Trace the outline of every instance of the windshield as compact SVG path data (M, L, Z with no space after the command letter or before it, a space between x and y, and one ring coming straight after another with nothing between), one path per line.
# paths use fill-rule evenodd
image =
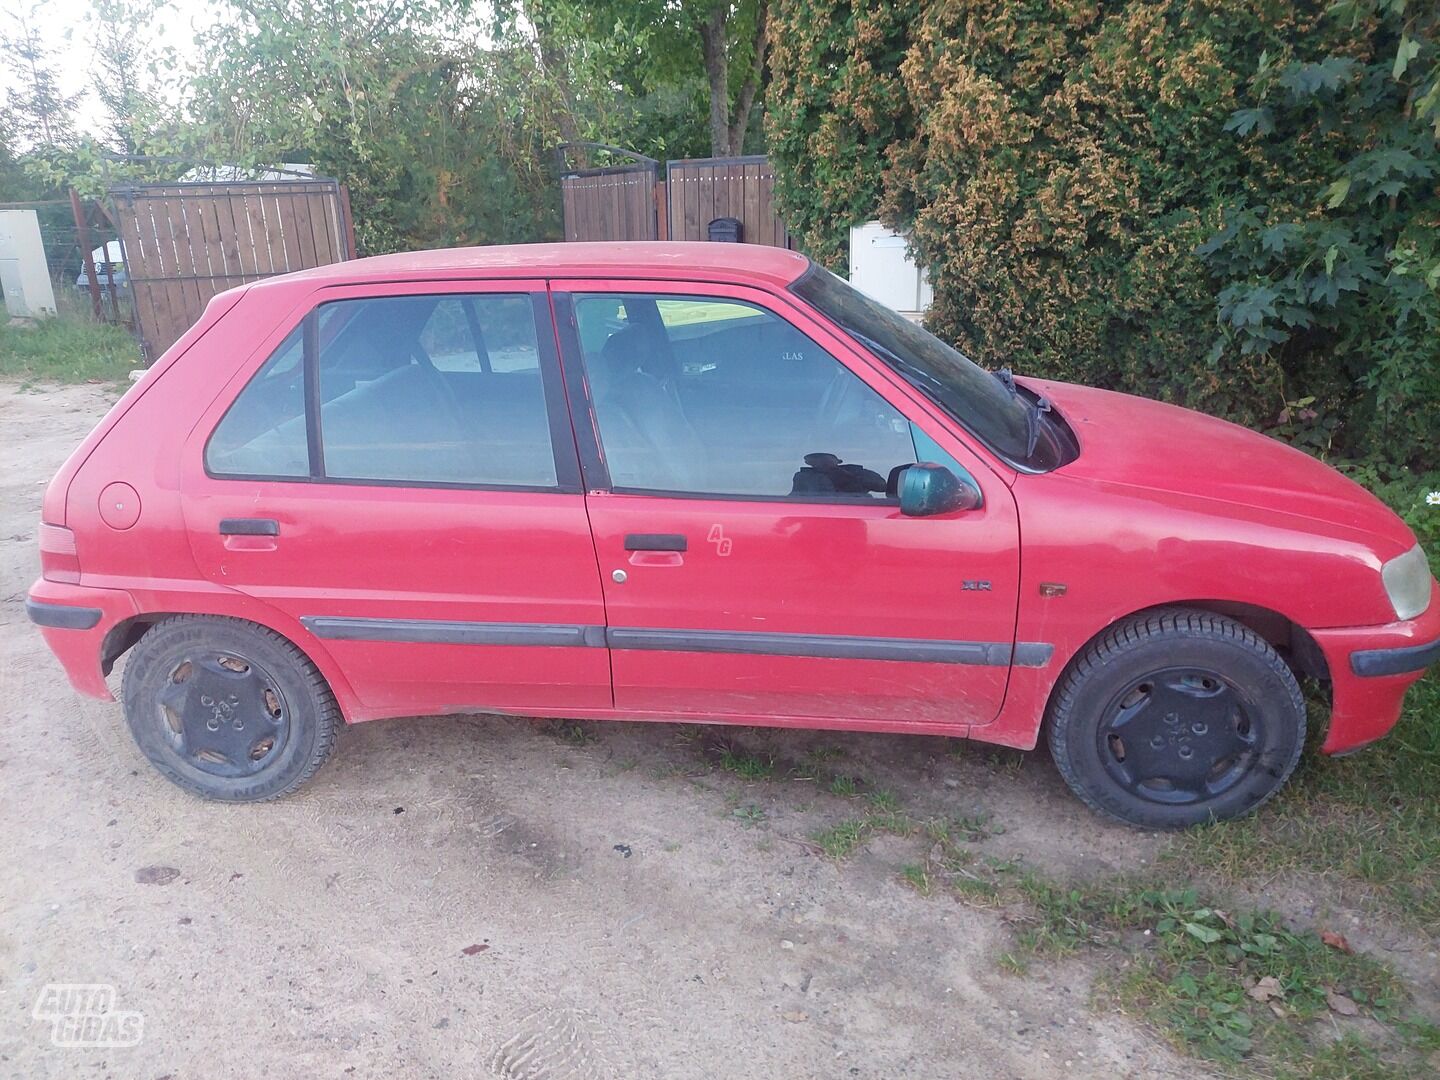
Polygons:
M946 343L821 267L814 266L791 286L791 290L818 309L890 367L944 409L1009 463L1034 467L1031 406L1010 388Z

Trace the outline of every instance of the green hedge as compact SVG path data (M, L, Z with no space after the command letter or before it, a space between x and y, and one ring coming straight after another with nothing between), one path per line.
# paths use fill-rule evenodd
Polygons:
M873 215L908 229L937 290L931 327L988 365L1118 388L1197 407L1273 431L1316 450L1432 466L1440 464L1440 160L1432 125L1437 53L1434 6L1364 3L1160 0L1107 3L1024 0L912 0L883 6L845 0L779 0L767 127L782 210L808 252L832 265L843 262L847 228Z

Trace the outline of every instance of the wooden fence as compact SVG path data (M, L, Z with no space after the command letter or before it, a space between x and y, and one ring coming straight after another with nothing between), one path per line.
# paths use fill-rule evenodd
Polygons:
M115 188L109 192L123 245L125 262L146 362L153 361L197 320L211 297L224 290L271 276L354 258L354 240L346 193L334 180L299 180L291 181L152 184Z
M766 156L677 160L667 163L669 239L707 241L710 222L723 218L736 218L742 225L741 242L789 248L789 233L774 207L774 172Z
M658 238L660 223L657 208L657 163L651 162L572 172L561 177L565 241L654 240Z
M566 241L708 240L710 222L729 217L741 222L741 242L789 248L790 236L774 205L774 174L766 156L674 160L666 163L666 179L657 183L657 163L644 161L608 168L565 172L560 179Z

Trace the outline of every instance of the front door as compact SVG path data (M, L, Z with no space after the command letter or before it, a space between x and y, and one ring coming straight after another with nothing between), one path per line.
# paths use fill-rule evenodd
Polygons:
M993 720L1005 695L1016 617L1018 565L1017 512L1006 484L818 320L764 292L717 285L574 281L553 283L572 406L592 403L594 423L576 423L586 464L587 504L604 584L616 707L650 713L842 719L965 727ZM903 517L894 496L899 469L918 460L939 461L971 479L985 496L982 508L925 518Z
M601 592L543 282L398 284L324 290L289 332L279 331L244 369L201 421L186 447L183 475L187 527L198 566L215 583L250 594L323 640L369 715L478 709L602 709L612 704Z

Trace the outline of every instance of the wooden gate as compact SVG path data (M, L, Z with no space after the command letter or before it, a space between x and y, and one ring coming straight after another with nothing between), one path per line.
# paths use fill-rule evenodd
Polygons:
M355 256L352 224L345 191L333 180L210 182L135 185L110 190L146 363L158 357L197 320L211 297L224 290L271 276L349 259Z
M561 178L565 233L565 241L600 241L655 240L659 235L656 190L658 162L643 161L619 166L566 172Z
M766 155L740 157L674 160L667 163L669 222L669 238L676 240L704 241L708 239L709 222L723 218L734 218L742 223L741 242L780 247L790 247L788 230L776 212L774 204L774 173Z

